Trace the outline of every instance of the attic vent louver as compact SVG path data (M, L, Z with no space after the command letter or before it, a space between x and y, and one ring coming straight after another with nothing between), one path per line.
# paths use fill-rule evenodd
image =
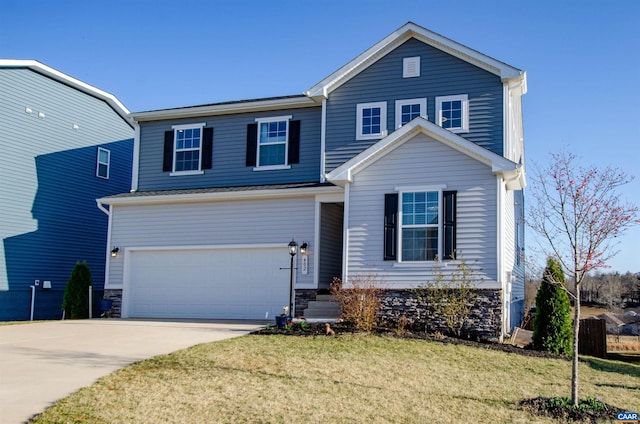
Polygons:
M418 77L420 76L420 57L418 56L416 57L409 57L403 59L403 78Z

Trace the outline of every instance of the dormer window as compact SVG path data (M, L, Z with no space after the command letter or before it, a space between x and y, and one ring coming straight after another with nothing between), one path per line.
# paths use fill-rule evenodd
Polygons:
M465 93L464 95L444 96L436 97L436 124L455 133L463 133L469 131L469 118L468 97Z

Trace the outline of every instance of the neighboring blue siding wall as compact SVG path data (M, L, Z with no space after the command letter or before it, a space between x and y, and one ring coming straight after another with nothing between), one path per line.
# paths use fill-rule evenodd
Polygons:
M288 110L281 110L270 112L237 114L199 118L141 123L140 140L139 184L138 190L142 191L270 184L320 181L320 143L321 107ZM247 125L255 122L255 118L292 115L292 120L301 120L300 139L300 159L298 164L292 164L289 170L254 171L252 167L245 166ZM162 172L164 132L170 130L175 125L206 122L207 127L214 127L212 169L205 170L203 175L177 176L170 176L168 172Z
M29 320L30 306L30 286L38 279L41 283L36 292L35 319L60 319L63 290L77 260L88 260L98 298L103 287L107 228L107 216L97 208L95 198L128 191L130 187L133 140L133 129L104 102L100 100L27 69L0 69L0 153L4 161L0 171L0 240L0 320ZM106 180L95 176L98 146L111 151L110 179ZM44 279L52 282L52 290L41 289ZM72 128L73 124L79 125L77 131ZM43 118L38 117L39 112L45 113ZM28 106L32 113L24 112Z
M387 101L387 128L390 134L395 128L395 100L427 97L427 114L430 121L435 122L435 97L449 95L468 94L470 114L470 132L461 135L471 141L502 155L503 145L503 101L502 84L499 77L414 39L410 39L330 94L327 105L326 156L326 171L328 172L376 142L377 140L356 141L356 107L358 103ZM421 56L421 77L402 78L403 58Z

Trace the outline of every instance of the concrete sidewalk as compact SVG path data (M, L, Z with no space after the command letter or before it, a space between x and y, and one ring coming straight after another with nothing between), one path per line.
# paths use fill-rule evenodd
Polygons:
M243 321L186 321L95 319L91 320L73 320L0 326L0 424L11 424L24 422L65 396L128 364L162 354L168 353L202 343L221 340L244 335L262 327L263 323Z

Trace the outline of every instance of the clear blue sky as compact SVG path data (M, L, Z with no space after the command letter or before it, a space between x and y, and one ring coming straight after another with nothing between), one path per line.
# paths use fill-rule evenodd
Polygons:
M424 0L314 1L190 1L0 0L0 58L34 59L115 95L132 111L139 111L301 93L409 20L527 72L529 92L524 96L525 137L527 160L544 166L549 152L564 147L582 156L583 164L613 165L639 177L622 190L626 199L640 205L640 0L517 1L497 0L441 1ZM640 229L638 225L619 240L621 252L610 263L612 270L640 272ZM534 239L528 229L527 240Z

